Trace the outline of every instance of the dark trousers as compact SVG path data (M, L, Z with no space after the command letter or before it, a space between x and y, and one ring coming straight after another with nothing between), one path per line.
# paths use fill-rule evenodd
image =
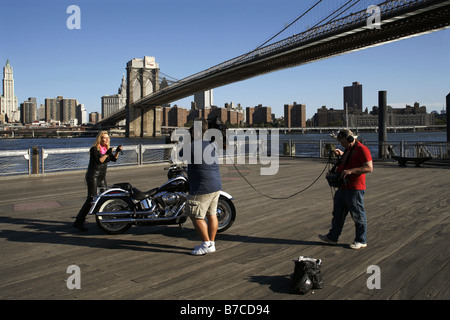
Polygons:
M74 223L74 226L81 226L84 222L89 211L91 207L91 203L93 199L93 197L97 195L97 187L104 187L107 185L105 176L106 172L104 174L97 171L93 172L88 171L86 174L86 183L88 188L88 192L86 200L79 212Z

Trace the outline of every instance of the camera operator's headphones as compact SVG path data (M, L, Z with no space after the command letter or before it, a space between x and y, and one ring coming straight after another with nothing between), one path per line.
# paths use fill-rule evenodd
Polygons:
M355 140L354 135L352 131L347 129L344 129L340 131L337 136L338 140L345 139L350 143L354 142Z

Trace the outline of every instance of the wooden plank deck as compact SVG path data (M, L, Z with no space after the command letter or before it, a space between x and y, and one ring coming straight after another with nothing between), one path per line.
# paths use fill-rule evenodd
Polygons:
M88 233L76 232L71 225L85 197L84 172L70 172L34 177L1 178L2 192L0 202L0 299L34 299L59 300L86 299L229 300L377 299L427 299L446 300L450 298L449 241L450 167L426 165L420 168L411 167L401 168L392 162L375 162L373 173L367 176L366 210L368 215L368 248L353 251L347 247L354 237L354 225L349 216L338 246L330 246L319 241L317 235L328 231L331 221L332 193L323 176L308 190L285 200L270 199L253 190L238 174L232 165L221 165L224 190L233 195L237 213L235 225L216 239L217 252L199 257L190 255L190 250L200 242L190 220L181 229L177 226L135 227L121 235L104 235L96 226L93 217L88 218ZM273 197L286 197L306 187L319 176L325 166L325 160L281 158L278 174L271 176L260 176L258 165L237 165L243 175L260 191ZM323 259L324 288L304 295L289 294L290 275L295 267L292 260L301 255ZM128 181L140 189L149 189L164 182L166 173L162 165L138 167L108 168L108 183ZM69 290L66 285L69 265L79 265L81 273L81 289ZM369 289L367 267L377 265L381 272L381 289Z

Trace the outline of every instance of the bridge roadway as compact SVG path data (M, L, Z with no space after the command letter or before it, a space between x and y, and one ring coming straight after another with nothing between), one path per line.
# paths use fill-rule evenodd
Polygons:
M201 299L224 300L391 299L450 299L449 245L450 231L448 180L450 167L430 165L401 168L391 162L375 162L374 172L367 177L366 209L368 214L368 247L360 250L349 249L347 245L353 241L354 231L352 220L348 218L339 245L333 246L319 242L318 233L326 233L330 225L332 202L331 192L323 177L307 191L285 200L272 200L254 191L237 173L233 165L221 165L223 188L235 197L237 218L232 228L216 237L217 252L203 256L193 256L188 252L200 241L190 221L182 228L175 226L135 227L120 235L105 235L96 226L93 217L88 218L88 232L75 231L71 225L85 197L84 172L70 172L34 177L2 178L2 196L0 200L0 299L75 300L85 299L108 300L112 299L195 300ZM278 175L272 176L259 176L259 165L238 165L241 172L257 189L271 196L286 196L306 187L323 171L325 160L315 159L281 158ZM323 259L324 288L305 295L289 294L290 275L295 267L292 260L301 255ZM110 183L127 181L144 190L165 182L165 172L161 164L152 166L109 168L108 179ZM79 266L81 274L81 289L68 289L65 282L71 274L66 271L71 264ZM366 282L372 283L366 268L376 264L381 270L380 289L369 289Z

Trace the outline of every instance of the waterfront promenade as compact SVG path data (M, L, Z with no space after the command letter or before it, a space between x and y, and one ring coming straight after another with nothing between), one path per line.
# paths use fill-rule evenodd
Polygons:
M232 227L216 239L217 252L199 257L190 255L190 250L200 242L189 220L182 229L177 226L134 227L120 235L105 235L98 229L92 216L87 221L88 232L80 232L70 227L85 198L84 171L49 174L39 177L30 176L0 178L2 193L0 201L0 299L94 299L99 300L122 299L195 300L203 299L262 300L351 299L450 299L450 272L449 183L450 166L425 165L419 168L410 165L403 169L393 162L374 162L374 173L367 175L366 209L368 216L368 248L357 250L347 248L354 238L354 224L349 216L338 246L323 244L316 235L326 233L330 227L332 204L332 193L323 176L309 190L285 200L270 199L253 190L239 175L232 165L220 165L224 190L233 195L238 217ZM258 165L237 165L243 175L260 191L274 197L286 197L308 186L320 175L326 164L324 159L281 158L278 174L271 176L260 176ZM324 288L302 295L289 294L290 276L295 268L292 260L301 255L323 259ZM167 179L163 164L138 167L108 168L108 184L128 181L143 191L158 186ZM71 275L66 269L72 265L78 265L81 275L81 289L68 289L66 281ZM378 283L367 270L372 265L378 266L381 273L379 288L368 288Z

